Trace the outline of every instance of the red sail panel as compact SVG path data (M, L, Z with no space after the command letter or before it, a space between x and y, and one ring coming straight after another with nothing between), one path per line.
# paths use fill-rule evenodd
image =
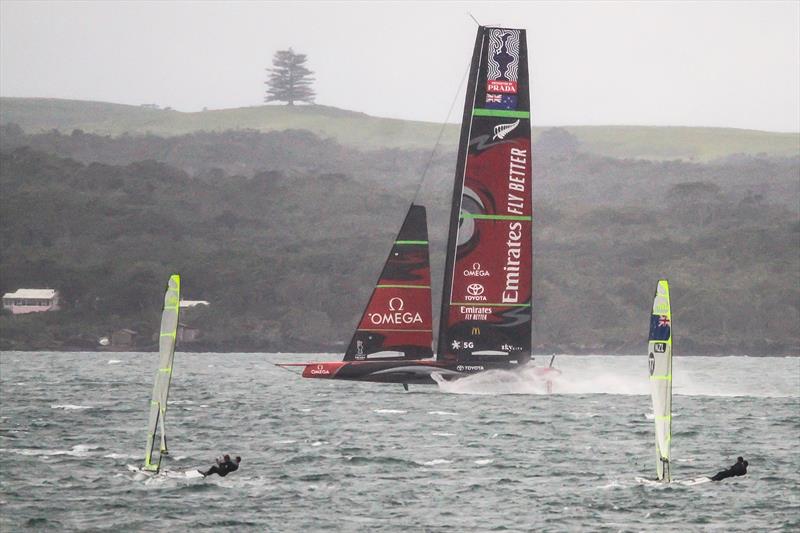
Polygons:
M423 359L432 357L432 331L430 269L426 215L425 207L412 204L399 233L345 355L344 360L391 359Z
M532 197L529 87L525 30L480 27L476 43L476 52L471 69L455 183L446 264L442 317L438 355L439 359L466 362L526 360L530 357L531 335L532 233Z

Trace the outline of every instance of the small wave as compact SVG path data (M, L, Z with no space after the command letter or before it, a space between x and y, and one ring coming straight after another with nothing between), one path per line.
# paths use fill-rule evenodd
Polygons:
M76 445L72 447L72 450L81 452L84 451L88 451L98 449L102 447L98 445L91 445L79 444L81 445Z
M121 362L123 361L115 359L111 359L109 360L108 360L107 364L111 365L123 363Z
M8 452L28 456L40 456L44 457L55 456L63 456L63 455L79 457L87 456L91 450L100 448L100 446L84 445L75 445L70 450L52 449L18 448L5 449L0 449L0 452Z
M312 443L311 444L312 447L317 447L321 446L325 444L329 444L329 442L327 441L316 441Z
M475 464L481 466L493 463L494 461L494 459L481 459L473 461Z
M414 468L419 466L417 462L396 457L376 456L345 456L344 458L353 465L366 465L370 464L393 465L398 465L402 467Z
M53 404L50 406L52 409L73 410L78 410L91 409L93 406L88 406L69 404Z
M297 442L298 441L294 440L288 439L290 440L275 441L274 444L293 444Z
M407 414L407 411L403 410L389 409L377 409L373 410L373 412L381 414Z
M128 454L113 453L102 456L105 458L118 459L135 459L139 458L139 455L133 454Z
M432 432L431 435L436 436L447 437L454 436L456 435L452 433L442 432Z
M422 464L426 466L433 466L443 464L449 464L453 462L454 461L442 459L434 459L434 460L423 462Z
M427 413L432 415L451 416L458 416L458 413L453 412L441 411L430 411Z

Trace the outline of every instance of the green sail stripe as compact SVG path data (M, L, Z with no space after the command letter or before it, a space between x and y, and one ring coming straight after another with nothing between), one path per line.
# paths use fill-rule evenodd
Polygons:
M426 240L397 240L396 239L395 244L404 245L422 245L427 244L430 242Z
M671 381L672 379L672 375L670 374L668 375L654 375L650 376L650 380L653 381L662 380Z
M392 285L390 284L386 285L382 284L380 285L376 285L376 288L397 288L420 289L430 289L429 285L424 286L410 285Z
M481 214L463 213L459 214L461 219L470 219L493 220L510 220L529 221L533 220L531 216L509 215L497 215Z
M473 108L473 116L503 117L506 118L522 118L526 119L530 118L530 111L503 110L493 109Z
M161 368L157 370L160 372L172 372L172 368L170 367L166 368Z
M495 303L473 302L451 302L450 306L462 306L487 307L531 307L530 303L517 304L507 303Z
M176 337L176 333L174 332L167 332L165 333L161 333L160 336L163 337L170 337L174 338Z

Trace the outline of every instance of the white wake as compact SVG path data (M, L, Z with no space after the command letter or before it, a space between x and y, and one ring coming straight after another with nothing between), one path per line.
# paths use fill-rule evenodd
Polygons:
M491 370L449 382L435 373L433 377L442 393L495 395L502 394L548 394L548 380L552 394L601 394L650 395L649 369L646 356L557 356L554 366L561 371L558 375L541 376L536 367L530 366L514 371ZM673 391L674 395L697 396L800 397L800 358L778 357L732 357L680 356L673 358ZM769 374L772 379L764 379Z

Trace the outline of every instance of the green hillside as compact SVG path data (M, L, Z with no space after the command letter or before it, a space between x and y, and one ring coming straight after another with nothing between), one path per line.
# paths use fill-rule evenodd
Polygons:
M69 133L74 129L105 135L138 134L150 133L165 136L181 135L198 131L219 131L241 129L276 131L291 129L308 130L324 138L331 138L344 145L362 149L392 148L411 149L429 149L433 147L440 130L440 124L373 117L365 114L319 105L289 107L275 105L192 112L187 112L99 102L36 98L0 98L0 123L15 123L31 133L54 129ZM565 128L579 139L581 151L614 157L656 160L681 159L693 161L707 161L739 153L790 157L800 155L800 134L716 128L622 126L570 126ZM445 146L455 144L458 133L457 125L447 125L443 139ZM534 128L534 140L546 128Z
M0 98L0 123L16 123L29 132L56 129L66 132L76 129L104 135L139 134L151 133L162 136L181 135L198 131L220 131L242 129L252 129L262 131L280 131L290 129L308 130L324 138L332 138L345 145L360 148L429 148L433 146L440 131L438 124L372 117L365 114L320 105L296 106L269 105L197 112L187 112L108 103L71 100L26 98ZM449 142L455 143L458 132L456 126L449 126Z

